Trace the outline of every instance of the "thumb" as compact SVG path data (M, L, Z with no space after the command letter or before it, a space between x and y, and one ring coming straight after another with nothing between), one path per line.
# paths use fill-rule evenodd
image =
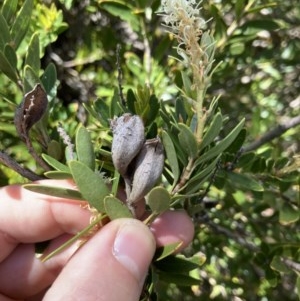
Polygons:
M85 244L77 252L70 260L48 291L43 300L62 300L66 301L71 300L109 300L111 301L118 300L128 301L139 300L144 281L150 264L155 251L155 241L153 236L149 229L140 221L133 219L120 219L112 221L108 224L96 234Z

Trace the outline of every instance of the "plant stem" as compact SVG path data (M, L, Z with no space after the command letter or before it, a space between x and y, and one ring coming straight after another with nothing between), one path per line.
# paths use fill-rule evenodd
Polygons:
M100 221L106 217L108 216L106 215L102 215L100 214L91 224L78 233L77 234L62 245L49 254L41 257L41 261L44 262L48 260L62 251L66 248L68 247L80 238L85 235L89 233Z

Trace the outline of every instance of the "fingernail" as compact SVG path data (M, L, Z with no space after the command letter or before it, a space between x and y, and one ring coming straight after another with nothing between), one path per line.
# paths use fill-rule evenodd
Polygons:
M153 237L151 233L147 227L140 222L136 220L131 221L127 222L119 229L114 242L113 250L113 254L118 261L134 276L141 285L144 281L146 275L155 250L155 242Z

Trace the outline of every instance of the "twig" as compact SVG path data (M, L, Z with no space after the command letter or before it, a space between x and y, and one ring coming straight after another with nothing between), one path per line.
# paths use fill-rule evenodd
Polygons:
M122 105L125 106L126 104L125 98L124 97L122 83L123 75L121 67L120 58L121 45L119 43L117 46L117 51L116 56L117 60L116 62L118 74L118 84L119 96L121 100Z
M214 183L218 170L219 172L220 166L220 160L219 160L216 165L214 170L211 176L210 175L210 180L207 187L206 188L204 192L197 201L199 203L203 201L204 199L208 194L213 183Z
M288 130L299 125L300 123L300 115L296 117L292 118L283 124L280 124L266 133L257 140L244 147L243 147L242 151L243 153L248 152L255 150L264 144L278 137L279 137Z
M29 136L25 137L25 143L29 152L34 159L41 167L47 171L51 170L50 169L49 165L38 155L33 146L31 140Z
M300 273L300 263L294 261L290 259L281 257L280 259L287 267L292 269L299 273Z
M13 170L22 176L32 181L40 180L44 178L40 176L29 170L24 168L14 160L7 154L3 151L0 151L0 162Z
M206 224L209 226L216 232L224 235L232 239L241 245L252 251L256 252L260 250L259 249L256 245L248 241L237 234L236 234L232 232L226 228L216 224L213 222L207 219Z

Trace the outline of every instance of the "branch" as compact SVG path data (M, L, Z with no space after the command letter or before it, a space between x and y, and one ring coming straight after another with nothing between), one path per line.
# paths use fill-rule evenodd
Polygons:
M296 117L292 118L283 124L280 124L266 133L261 137L257 140L244 147L243 147L242 151L243 153L248 152L255 150L264 144L278 137L279 137L288 130L299 125L300 123L300 115Z
M40 180L44 178L40 176L29 170L24 168L10 157L9 155L2 151L0 151L0 162L13 170L22 176L32 181Z
M240 234L235 233L224 227L216 224L212 221L210 219L208 215L205 215L205 216L199 219L198 217L198 221L201 219L200 223L201 222L207 225L217 233L225 236L233 240L242 246L243 246L249 250L254 252L258 252L259 251L259 247L254 244L255 243L250 242L244 238L239 235Z
M300 263L294 261L290 259L281 257L280 259L287 267L292 269L299 273L300 273Z

